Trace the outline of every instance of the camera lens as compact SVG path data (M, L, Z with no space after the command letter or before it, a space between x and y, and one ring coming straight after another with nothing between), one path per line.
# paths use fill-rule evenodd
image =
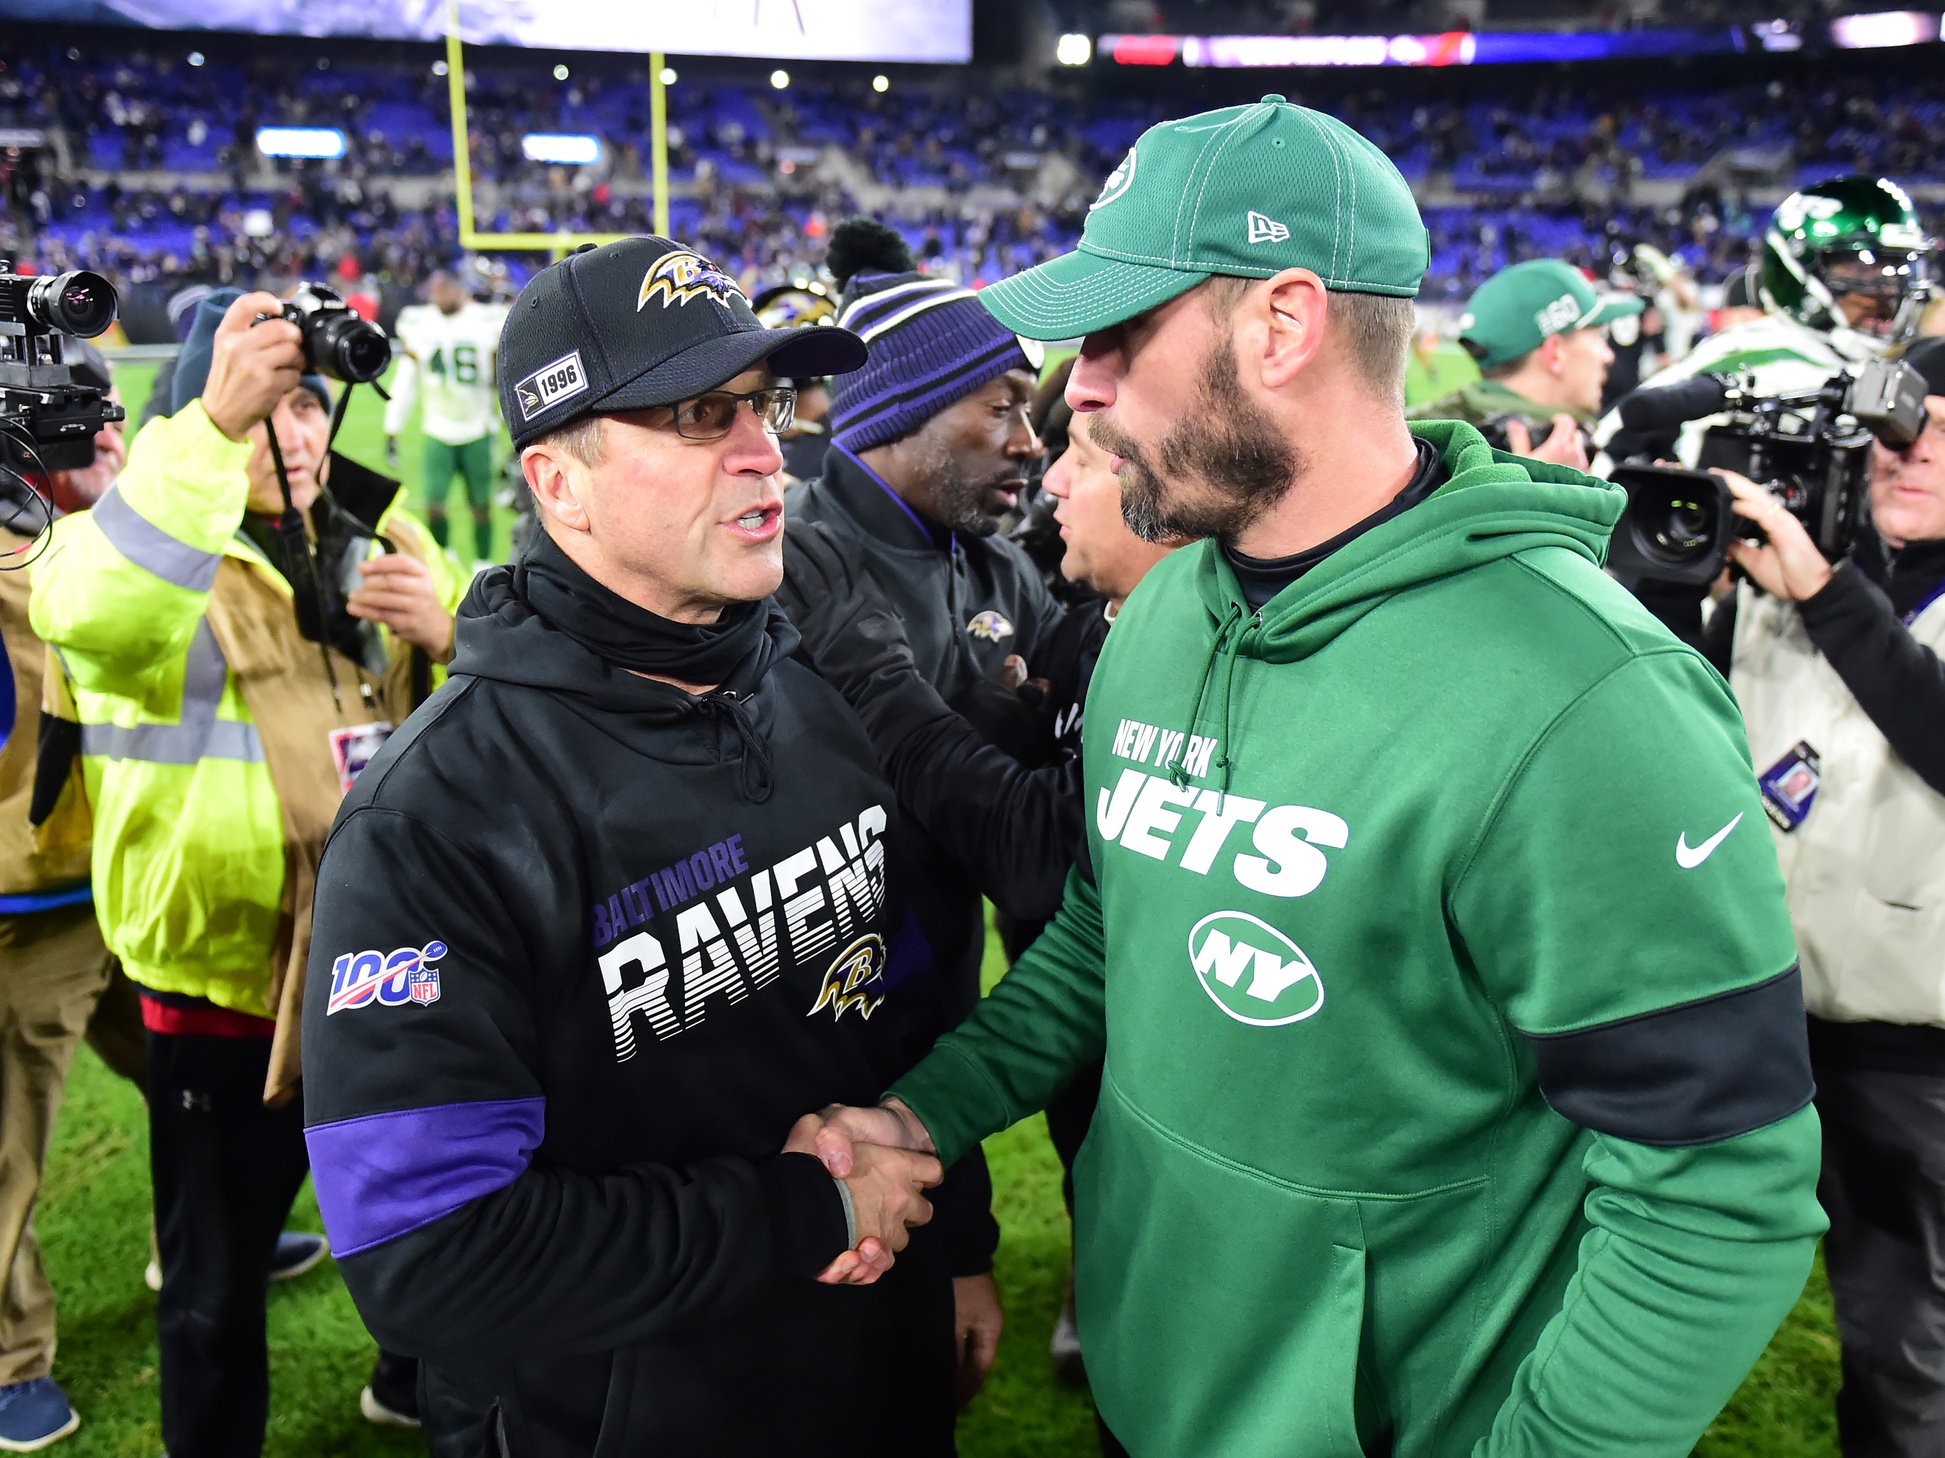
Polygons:
M1686 481L1657 480L1647 487L1632 489L1625 521L1626 528L1642 558L1661 567L1678 568L1702 561L1718 548L1723 525L1721 504Z
M1656 544L1666 552L1678 557L1686 557L1707 546L1713 514L1702 503L1677 496L1666 504L1661 521L1654 534Z
M379 378L391 362L390 342L383 330L348 311L333 310L328 313L312 314L307 321L308 346L313 359L321 371L339 380L352 383L365 383Z
M26 305L29 316L36 321L59 332L82 337L99 336L115 321L118 311L118 297L111 283L99 274L88 271L75 271L38 278L28 288Z

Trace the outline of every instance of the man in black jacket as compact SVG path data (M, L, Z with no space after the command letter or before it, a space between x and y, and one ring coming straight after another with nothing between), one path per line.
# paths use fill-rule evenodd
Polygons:
M996 533L1001 518L1015 506L1044 450L1028 419L1040 346L1022 342L982 308L972 290L918 273L900 236L872 220L854 217L834 230L826 263L845 290L838 323L857 332L871 348L867 364L832 380L831 442L820 479L793 489L786 501L790 520L821 523L890 598L924 679L991 739L1034 764L1053 751L1042 722L1002 681L1010 659L1024 660L1030 673L1060 612L1026 552ZM977 1001L985 932L978 889L926 833L910 847L911 928L938 967L946 1021L956 1024ZM976 1390L994 1359L1002 1317L990 1269L998 1228L989 1221L984 1251L967 1244L955 1270L962 1356L962 1397ZM970 1227L978 1217L986 1184L983 1157L975 1150L956 1170L940 1209Z
M780 429L790 401L773 377L855 368L863 346L844 329L762 330L734 282L694 252L648 237L576 255L541 273L517 301L501 344L502 401L545 532L522 563L483 575L462 611L451 681L383 749L348 796L321 865L305 1020L306 1116L318 1199L347 1283L368 1325L387 1346L422 1356L425 1432L439 1458L664 1453L948 1454L952 1451L953 1309L946 1261L924 1231L877 1282L927 1207L937 1162L890 1158L838 1183L790 1132L807 1105L871 1094L940 1032L921 963L899 939L899 827L869 742L837 694L789 658L797 634L767 599L781 578ZM826 1386L831 1372L870 1372L878 1400L833 1425Z

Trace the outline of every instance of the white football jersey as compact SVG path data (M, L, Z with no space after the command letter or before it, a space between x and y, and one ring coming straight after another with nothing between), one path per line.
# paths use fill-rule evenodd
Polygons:
M493 433L497 424L494 366L500 333L509 307L470 300L451 316L430 304L407 306L398 316L394 332L403 351L385 421L386 434L397 436L409 415L415 397L423 397L422 429L427 436L449 445L461 445Z

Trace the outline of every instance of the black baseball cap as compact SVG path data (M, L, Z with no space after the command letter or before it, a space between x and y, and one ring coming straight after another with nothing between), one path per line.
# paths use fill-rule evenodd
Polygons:
M583 417L672 404L713 389L764 361L780 377L831 375L858 369L866 360L865 343L849 330L828 325L773 329L763 327L736 281L704 256L663 237L642 236L575 253L536 274L517 298L503 328L497 361L501 407L516 449Z

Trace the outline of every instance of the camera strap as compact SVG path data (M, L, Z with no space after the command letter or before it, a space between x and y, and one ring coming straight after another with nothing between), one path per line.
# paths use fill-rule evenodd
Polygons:
M328 637L329 608L315 550L302 513L296 510L286 468L272 420L262 422L284 505L275 527L284 569L293 590L293 605L301 635L317 642L337 712L343 713L342 699L330 653ZM324 453L326 459L344 421L351 393L349 384L341 395L334 410ZM327 494L321 482L320 493Z

